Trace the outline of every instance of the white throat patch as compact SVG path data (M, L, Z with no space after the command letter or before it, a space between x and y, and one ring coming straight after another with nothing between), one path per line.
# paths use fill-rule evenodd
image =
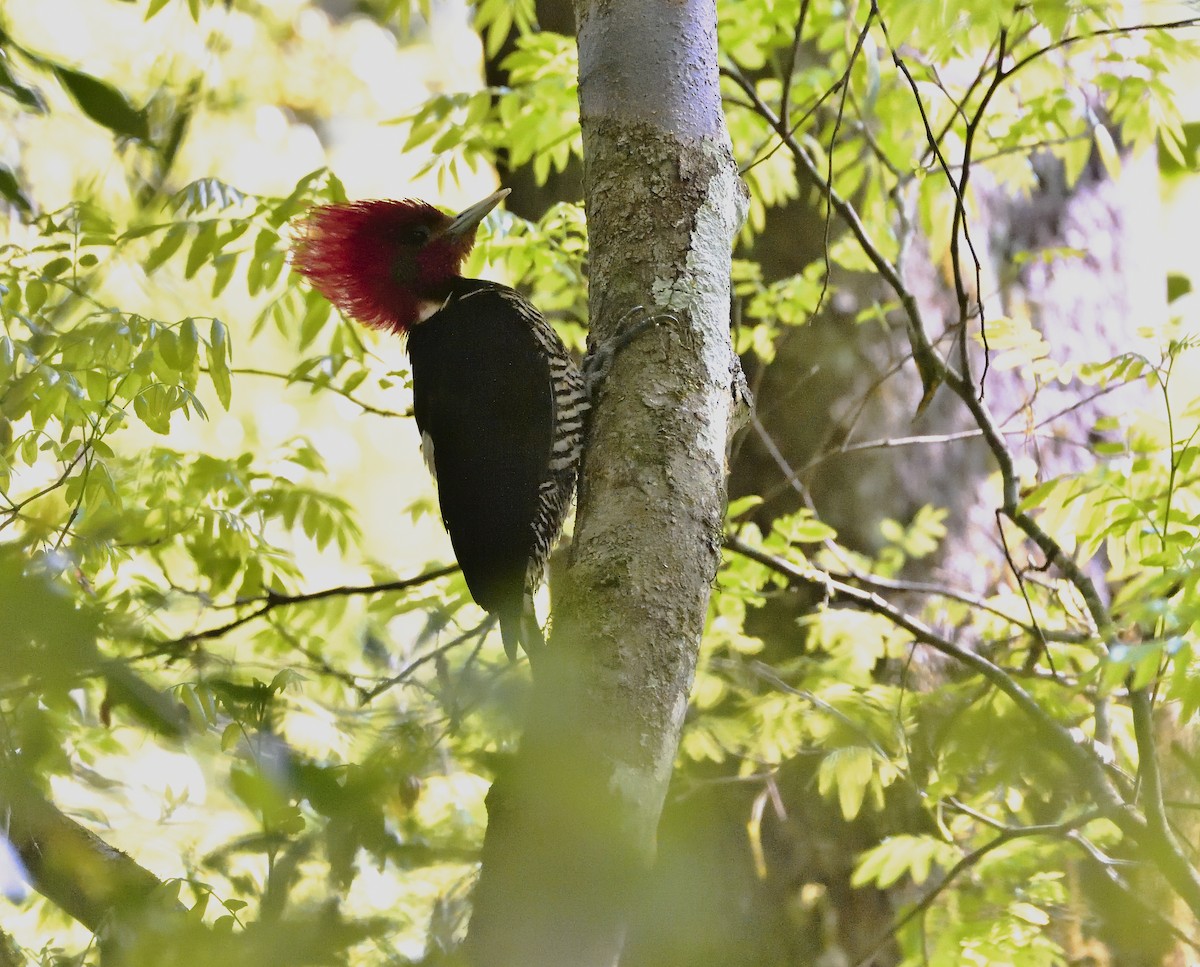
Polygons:
M445 300L439 302L432 300L419 300L417 307L417 322L421 323L426 321L449 303L451 296L447 296Z

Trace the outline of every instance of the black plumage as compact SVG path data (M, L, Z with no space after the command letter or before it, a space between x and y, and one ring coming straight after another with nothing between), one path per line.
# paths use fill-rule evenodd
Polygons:
M412 368L415 416L428 462L438 483L441 513L471 594L480 606L499 617L505 650L513 658L522 644L532 656L543 643L531 601L573 496L588 403L584 379L555 332L535 308L509 287L461 277L462 265L472 247L479 223L509 192L503 188L452 217L419 200L368 200L315 207L297 227L292 265L344 313L366 325L407 337Z
M514 656L519 642L532 654L542 641L532 609L532 596L572 498L587 406L582 377L554 331L537 310L512 289L486 281L457 278L446 301L424 321L413 326L407 337L412 370L415 416L437 483L441 514L472 597L483 608L499 617L506 652Z

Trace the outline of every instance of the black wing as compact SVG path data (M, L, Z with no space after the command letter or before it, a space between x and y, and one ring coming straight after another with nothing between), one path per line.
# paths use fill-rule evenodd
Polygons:
M475 280L460 280L447 303L426 321L414 327L407 343L412 366L415 420L423 436L431 442L442 516L471 595L484 610L519 620L532 544L539 489L547 476L552 440L554 405L548 360L540 348L529 320L537 312L509 288Z

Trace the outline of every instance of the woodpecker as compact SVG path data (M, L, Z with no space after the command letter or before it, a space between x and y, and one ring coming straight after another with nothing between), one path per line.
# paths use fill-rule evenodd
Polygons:
M521 645L532 658L544 643L531 601L574 494L589 401L584 376L544 316L515 290L498 283L462 277L460 268L474 243L478 224L510 192L504 188L453 217L420 200L372 200L315 207L298 224L292 251L292 266L347 317L406 339L411 369L415 420L422 437L422 450L437 485L441 515L473 600L498 617L505 651L512 660Z

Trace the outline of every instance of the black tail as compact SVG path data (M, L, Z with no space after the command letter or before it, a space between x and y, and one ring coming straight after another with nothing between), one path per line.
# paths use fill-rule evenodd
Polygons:
M531 660L535 660L545 644L543 635L534 611L532 593L526 592L509 606L498 612L503 645L505 651L510 661L516 661L519 647L523 647Z

